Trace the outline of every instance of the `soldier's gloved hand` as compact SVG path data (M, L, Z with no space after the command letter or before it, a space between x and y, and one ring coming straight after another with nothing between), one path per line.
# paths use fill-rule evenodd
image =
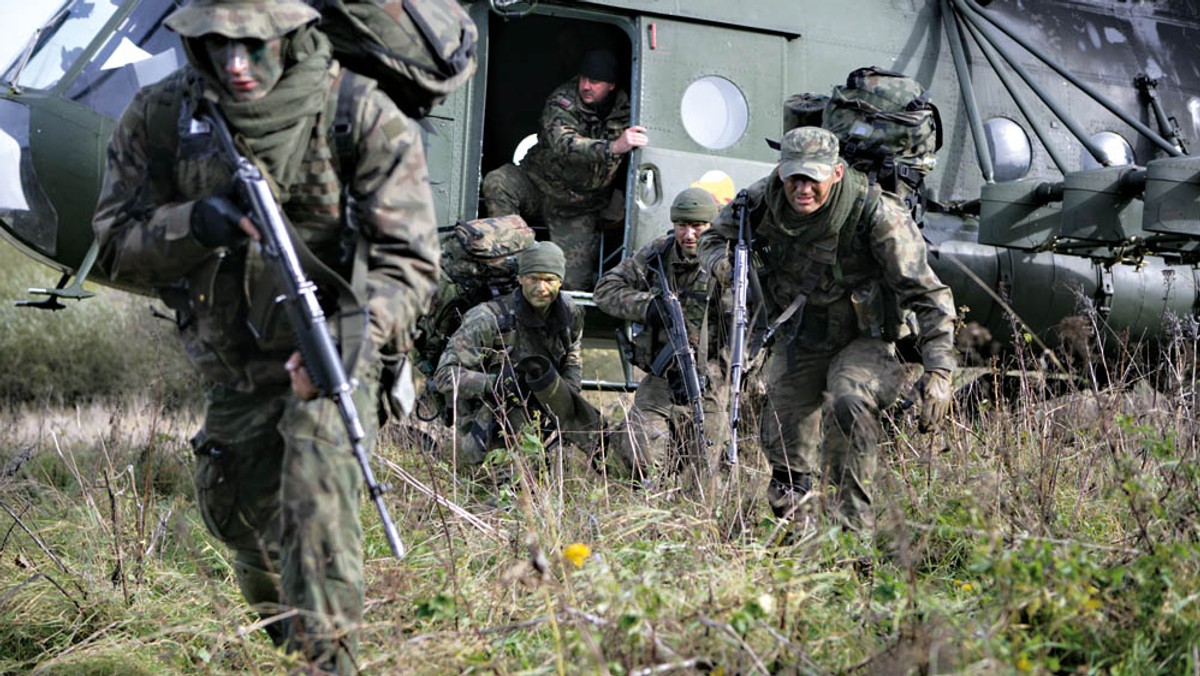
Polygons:
M668 322L668 318L669 314L666 305L666 301L660 296L655 296L648 304L644 321L645 326L652 329L658 329L665 328Z
M230 247L240 242L248 235L240 222L247 217L243 210L233 202L227 190L195 201L192 208L190 223L191 235L205 247L214 248L223 246Z
M936 429L949 415L952 397L951 372L940 369L936 369L925 374L919 388L922 393L922 404L919 428L923 433Z
M536 355L522 358L513 368L520 375L531 389L538 390L550 385L557 372L547 357Z

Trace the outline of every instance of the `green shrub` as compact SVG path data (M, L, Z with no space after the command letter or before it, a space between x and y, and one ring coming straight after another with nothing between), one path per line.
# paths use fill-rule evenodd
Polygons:
M31 299L26 287L54 286L57 273L29 259L7 243L0 243L0 401L12 404L34 402L64 405L141 393L172 406L199 401L198 381L177 344L171 322L156 318L151 314L152 298L88 284L97 296L77 302L68 300L65 309L53 312L27 307L15 307L17 301Z

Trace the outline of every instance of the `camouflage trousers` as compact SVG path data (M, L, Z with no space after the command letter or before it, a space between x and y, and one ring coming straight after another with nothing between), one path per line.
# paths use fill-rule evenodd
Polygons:
M836 516L852 527L869 527L873 521L871 488L877 464L877 444L882 431L878 412L896 399L901 381L901 370L892 344L877 339L859 338L837 351L793 351L777 345L764 366L764 378L768 384L760 424L761 443L772 469L772 484L801 487L819 473L829 490L830 505ZM792 491L768 490L768 499L778 515L790 506L783 503L800 498Z
M708 487L719 471L721 455L728 442L728 405L729 389L723 378L710 378L702 398L703 426L707 446L701 450L696 438L692 409L690 403L674 404L668 379L648 374L641 380L636 391L633 404L622 423L610 437L609 470L620 477L643 482L653 481L665 470L679 468L688 483Z
M558 244L565 254L566 271L562 287L567 290L591 291L599 270L600 256L599 210L579 213L579 205L559 203L553 195L545 194L519 166L508 164L489 172L484 178L481 191L488 217L518 214L527 220L540 220L547 226L550 240Z
M215 385L209 392L203 429L191 441L196 454L195 482L200 512L209 531L234 550L234 567L244 599L264 618L291 610L299 611L293 618L269 624L266 630L276 645L304 654L317 667L345 674L357 672L353 660L363 608L362 532L359 518L362 477L335 404L329 399L302 401L292 395L287 384L245 393ZM377 377L360 378L353 399L367 433L366 448L373 446L376 429Z

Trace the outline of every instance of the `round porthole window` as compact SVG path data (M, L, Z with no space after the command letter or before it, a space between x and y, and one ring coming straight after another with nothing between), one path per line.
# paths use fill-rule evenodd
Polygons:
M684 92L681 102L681 114L683 125L689 136L697 143L709 149L722 149L730 147L740 139L747 130L749 113L746 99L738 87L731 81L718 76L706 76L693 81Z

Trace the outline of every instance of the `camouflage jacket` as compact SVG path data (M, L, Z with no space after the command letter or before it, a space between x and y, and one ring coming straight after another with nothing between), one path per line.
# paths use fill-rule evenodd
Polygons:
M954 370L956 363L953 347L955 309L951 291L929 267L924 239L900 198L868 184L864 175L848 167L842 181L851 192L846 198L856 200L852 213L841 223L819 223L817 234L788 232L779 215L789 209L780 179L774 173L748 187L749 205L748 227L753 231L754 264L761 281L768 318L773 321L792 303L811 264L824 267L803 311L799 326L780 326L777 342L791 336L796 347L818 350L837 350L866 332L850 299L855 290L870 294L882 304L892 303L898 312L911 311L917 324L917 339L925 368ZM737 242L738 224L731 205L724 207L700 240L699 256L708 270L722 259L728 260Z
M663 256L669 285L679 298L687 325L687 334L699 361L707 361L718 355L721 312L718 295L710 294L710 276L697 259L685 259L674 242L674 234L670 232L637 250L634 255L625 259L598 280L593 296L596 305L606 313L623 320L641 323L653 298L661 295L661 284L657 271L651 264L655 257ZM643 330L635 336L635 365L644 370L648 369L658 350L666 344L667 338L663 330L651 332ZM699 342L706 316L709 327L707 345L701 351Z
M610 94L611 108L605 116L582 102L578 94L578 77L556 88L548 98L543 109L537 144L529 150L521 165L550 202L562 209L584 213L601 209L609 202L612 183L624 156L611 153L610 144L622 134L630 120L630 103L627 93L616 89Z
M231 179L231 168L207 124L195 119L204 87L198 72L189 65L165 79L140 91L121 117L109 143L107 172L93 223L100 248L99 266L115 281L156 289L178 315L180 332L189 356L209 379L244 391L259 384L288 381L282 363L294 348L289 330L266 331L271 340L257 340L246 319L262 305L249 296L265 286L263 260L253 245L208 249L192 237L189 223L194 202L224 188ZM283 212L315 257L349 279L356 248L365 259L366 279L355 284L363 289L370 316L370 338L374 348L404 350L417 317L426 310L437 283L439 255L431 193L419 129L368 79L355 75L350 118L352 153L335 153L330 140L341 69L334 61L329 68L329 88L314 95L327 95L328 103L317 120L300 164L300 180L281 200ZM344 198L339 161L344 155L354 159L350 169ZM346 223L352 223L362 241L357 241ZM328 302L327 289L322 289L322 303Z
M517 288L508 295L471 308L466 314L461 325L450 339L434 374L434 385L444 396L454 396L456 389L459 399L482 399L491 389L490 375L497 375L526 357L538 355L548 358L562 378L577 392L582 386L582 361L581 346L583 326L583 310L564 294L560 294L545 317L540 316L525 300L521 289Z

